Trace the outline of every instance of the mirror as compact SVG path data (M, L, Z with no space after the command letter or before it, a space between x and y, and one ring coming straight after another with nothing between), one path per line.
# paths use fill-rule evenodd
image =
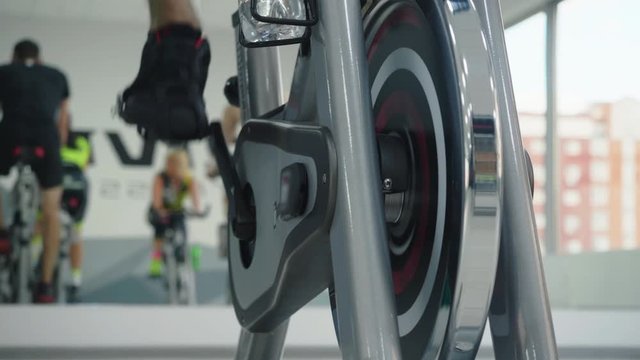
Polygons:
M10 58L14 43L26 37L32 38L40 45L43 61L64 71L69 81L72 138L88 140L91 152L84 174L89 183L88 200L80 234L84 257L80 267L79 304L122 305L137 304L141 308L171 304L168 288L163 277L149 277L154 247L154 229L148 221L154 178L167 168L167 155L174 150L163 143L143 140L134 129L113 118L110 110L114 104L114 98L135 76L148 28L148 20L143 16L127 17L126 13L119 12L106 16L109 5L96 0L95 6L79 9L75 12L28 17L0 7L2 65ZM187 149L191 176L199 191L201 210L211 209L205 218L191 217L186 220L188 249L183 255L192 263L196 297L195 305L218 306L233 314L229 302L225 231L227 207L222 183L209 166L214 160L205 142L192 142ZM228 22L229 15L238 9L238 2L202 2L203 23L209 24L206 34L212 46L213 64L205 92L209 115L220 118L225 125L226 132L235 135L239 121L237 109L229 108L221 90L227 78L236 73L234 30ZM11 177L0 176L0 203L5 224L10 224L15 207L11 194L16 181L15 171ZM298 50L297 46L286 46L279 49L284 68L283 81L290 84ZM32 263L36 263L40 256L42 243L36 236L32 244ZM134 2L132 14L147 14L147 2ZM87 36L96 40L81 47L69 47L74 43L81 43ZM326 307L329 299L325 294L319 302ZM183 207L193 209L188 196ZM74 275L69 275L64 285L72 284ZM16 8L23 2L15 0ZM119 52L114 60L113 51Z

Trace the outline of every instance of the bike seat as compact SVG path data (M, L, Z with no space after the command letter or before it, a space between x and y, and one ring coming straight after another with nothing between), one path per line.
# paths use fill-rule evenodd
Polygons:
M45 155L45 151L43 147L37 146L33 147L27 146L20 146L13 149L13 156L18 162L26 164L30 164L38 160L43 159Z

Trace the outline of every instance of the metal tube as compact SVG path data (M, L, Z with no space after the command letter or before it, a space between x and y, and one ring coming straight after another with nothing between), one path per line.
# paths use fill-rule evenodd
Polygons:
M288 321L286 321L273 331L269 333L252 333L244 329L241 330L240 340L235 359L238 360L272 360L281 359L283 354L284 344L288 327Z
M242 113L242 121L243 123L252 118L258 117L278 107L283 103L282 80L282 72L279 51L278 47L252 48L247 48L242 46L239 42L239 35L240 27L238 15L236 12L232 18L233 25L235 29L236 37L236 57L238 76L238 82L240 98L240 106Z
M557 60L556 42L557 30L557 4L552 4L547 8L546 45L546 86L547 100L546 123L546 134L545 141L546 145L545 162L546 166L545 183L545 193L546 197L545 208L546 221L545 236L545 245L547 254L553 254L557 253L558 242L559 238L558 225L558 178L558 148L557 117Z
M243 123L252 118L257 117L281 105L283 97L282 90L281 67L279 53L277 47L248 49L239 44L238 38L239 25L236 12L234 16L233 23L236 30L238 78ZM288 326L288 319L271 333L252 333L242 328L238 349L235 359L240 360L272 360L281 359Z
M338 156L338 188L336 209L331 232L331 246L337 309L338 329L343 357L347 359L400 359L399 340L383 209L382 190L372 116L372 110L361 15L360 2L349 0L318 1L320 23L313 29L312 52L318 87L317 98L319 121L331 128Z
M530 190L508 62L501 12L498 0L477 0L476 5L482 18L495 72L503 134L504 198L504 214L502 232L501 253L491 309L490 320L496 359L558 359L557 350L536 231Z
M278 47L264 47L247 49L248 53L247 64L249 84L248 88L249 92L249 99L250 110L252 118L258 117L276 108L282 104L283 100L280 56Z

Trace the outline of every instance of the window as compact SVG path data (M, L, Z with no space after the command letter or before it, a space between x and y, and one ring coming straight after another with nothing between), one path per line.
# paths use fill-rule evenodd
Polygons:
M582 176L582 170L579 165L574 164L566 166L563 170L564 170L564 174L565 184L570 186L574 186L578 184Z
M543 213L536 215L536 224L539 230L540 229L544 229L546 226L546 215Z
M640 0L611 0L604 3L599 0L564 0L558 4L557 73L557 84L559 143L564 145L559 160L565 181L560 190L562 204L575 203L578 199L573 193L566 194L566 190L576 186L588 187L588 205L584 209L592 223L588 233L581 238L565 233L560 236L572 237L560 240L568 252L574 253L578 247L572 240L586 241L590 239L591 247L581 249L585 251L603 251L629 249L638 249L640 242L640 227L637 220L640 214L640 196L636 195L640 181L640 85L640 72L635 70L640 62L640 47L629 44L637 44L640 25L636 15L640 12ZM589 175L574 183L576 171L573 167L577 160ZM578 143L586 143L580 155Z
M593 249L596 251L600 252L609 251L610 247L610 239L604 236L595 236L593 242Z
M610 167L608 163L603 161L599 161L592 160L590 163L590 174L592 182L605 183L609 182L610 177L609 170L610 172Z
M595 157L599 157L604 158L608 157L610 152L610 146L609 142L605 139L600 138L602 139L596 139L591 141L590 144L590 155L595 158Z
M573 235L574 234L579 230L582 225L579 217L578 217L574 215L569 215L564 218L564 232L567 234Z
M531 142L528 147L527 145L527 150L532 156L536 155L540 155L544 156L545 152L545 144L544 140L540 138L536 138L535 140L531 141Z
M602 207L607 205L609 201L609 188L601 185L592 186L591 190L590 197L591 206L596 207Z
M570 239L567 244L567 250L569 254L577 254L583 251L583 246L579 239Z
M567 141L564 145L564 150L566 155L571 156L580 156L583 150L582 145L579 141L573 140L571 141Z
M609 227L609 217L607 213L606 212L598 211L599 212L594 212L592 215L592 219L591 230L595 232L604 232L608 231Z
M640 91L640 46L636 46L640 32L640 0L562 0L557 3L556 72L557 115L553 120L557 128L557 181L547 185L545 176L546 130L546 15L538 14L508 29L506 35L523 140L532 158L535 176L534 210L543 253L552 306L556 308L640 308L640 299L626 301L624 307L619 300L626 295L640 268L629 269L629 263L640 264ZM552 199L545 191L548 185L558 185L556 196L559 214L545 214L547 201ZM610 286L607 293L602 293L594 278L604 279ZM554 230L558 238L543 239L549 230ZM553 223L558 229L549 229Z
M566 190L568 191L564 191L562 195L563 205L570 207L576 207L581 205L582 203L582 197L579 191L577 190Z
M546 130L546 93L545 70L545 36L546 14L540 13L509 28L505 34L514 89L514 93L519 116L520 127L524 145L530 155L534 171L535 187L533 200L539 239L544 250L544 230L546 226L546 218L544 213L546 198L545 187L546 179L545 164L546 144L545 140Z
M546 196L544 192L545 191L534 191L533 200L533 204L536 205L544 206L546 200ZM535 189L538 190L542 190L540 189Z

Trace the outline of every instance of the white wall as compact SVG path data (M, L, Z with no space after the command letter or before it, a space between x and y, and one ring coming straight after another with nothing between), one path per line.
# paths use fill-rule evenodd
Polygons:
M547 4L559 1L560 0L501 0L500 2L502 7L504 23L508 26L514 24L515 22L523 20L527 16L532 16L535 12L543 10Z
M137 237L148 236L150 230L143 218L149 203L150 183L153 175L162 166L165 150L165 146L159 146L155 154L154 167L122 167L106 135L107 130L118 132L133 155L139 154L142 142L133 128L124 125L121 120L114 118L111 113L117 94L134 79L139 65L141 49L146 37L147 13L140 14L140 22L89 21L75 17L33 17L10 16L0 13L0 60L10 60L12 46L19 38L32 37L40 43L44 60L61 68L69 77L72 95L72 110L75 129L94 131L93 141L95 164L88 170L92 186L91 203L85 228L87 238ZM209 114L212 118L219 118L226 101L222 93L223 84L228 77L236 73L233 31L229 24L228 30L215 27L206 32L213 49L209 78L205 95ZM212 242L215 238L217 225L224 220L222 186L220 180L212 182L204 179L206 163L210 160L205 142L191 144L190 148L195 162L194 174L202 184L205 201L213 206L212 215L205 221L193 221L191 236L197 241ZM292 67L295 48L285 50L285 66ZM288 72L284 77L286 83L290 83L290 76Z

